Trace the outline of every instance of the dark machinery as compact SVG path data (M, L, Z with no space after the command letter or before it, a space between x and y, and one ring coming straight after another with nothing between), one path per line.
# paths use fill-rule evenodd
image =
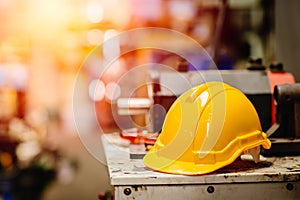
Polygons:
M286 156L287 155L300 155L300 83L295 84L280 84L275 86L274 91L274 95L276 106L276 122L267 132L272 142L272 148L268 150L263 150L263 154L268 155Z

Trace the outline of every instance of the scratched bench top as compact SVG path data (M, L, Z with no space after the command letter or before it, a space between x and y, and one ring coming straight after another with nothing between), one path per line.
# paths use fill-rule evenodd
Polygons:
M101 138L103 145L107 162L107 165L112 185L159 185L198 184L233 183L265 182L300 181L300 156L286 157L267 157L269 158L261 157L261 162L255 163L246 157L242 160L238 160L231 164L210 174L194 176L177 175L158 172L156 172L146 167L143 163L142 159L130 159L129 142L120 138L117 133L111 133L109 134L102 134Z

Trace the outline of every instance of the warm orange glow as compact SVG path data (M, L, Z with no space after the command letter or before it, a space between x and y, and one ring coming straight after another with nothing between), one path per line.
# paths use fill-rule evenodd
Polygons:
M63 29L67 25L70 20L72 16L72 7L65 2L67 1L54 0L50 1L44 0L31 0L28 4L28 10L24 11L27 18L26 21L29 31L36 35L37 34L44 34L44 38L54 33L59 30Z
M87 39L89 44L92 45L101 45L103 41L103 32L101 30L97 29L91 29L93 30L89 30L87 33Z
M1 86L0 91L0 104L2 108L0 111L0 119L9 119L9 118L14 116L16 112L17 106L17 100L16 91L12 88L6 86L6 87Z
M129 23L131 19L131 1L133 0L103 0L103 5L105 9L105 19L111 22L118 28L121 29L126 28L126 27Z

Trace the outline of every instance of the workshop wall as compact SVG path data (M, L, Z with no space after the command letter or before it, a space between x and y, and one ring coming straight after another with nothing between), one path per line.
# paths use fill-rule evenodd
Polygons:
M298 83L300 80L300 59L299 55L300 47L300 15L299 11L300 5L300 1L296 0L291 0L287 2L282 0L275 0L275 28L276 50L276 54L277 60L283 63L286 70L294 74L294 75Z

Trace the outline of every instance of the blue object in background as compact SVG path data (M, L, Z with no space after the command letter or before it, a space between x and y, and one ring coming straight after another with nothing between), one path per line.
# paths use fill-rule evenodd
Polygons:
M201 54L202 55L196 54L192 54L192 53L188 55L189 62L188 67L188 71L205 70L211 69L210 68L211 66L215 66L214 65L212 62L212 60L209 55Z

